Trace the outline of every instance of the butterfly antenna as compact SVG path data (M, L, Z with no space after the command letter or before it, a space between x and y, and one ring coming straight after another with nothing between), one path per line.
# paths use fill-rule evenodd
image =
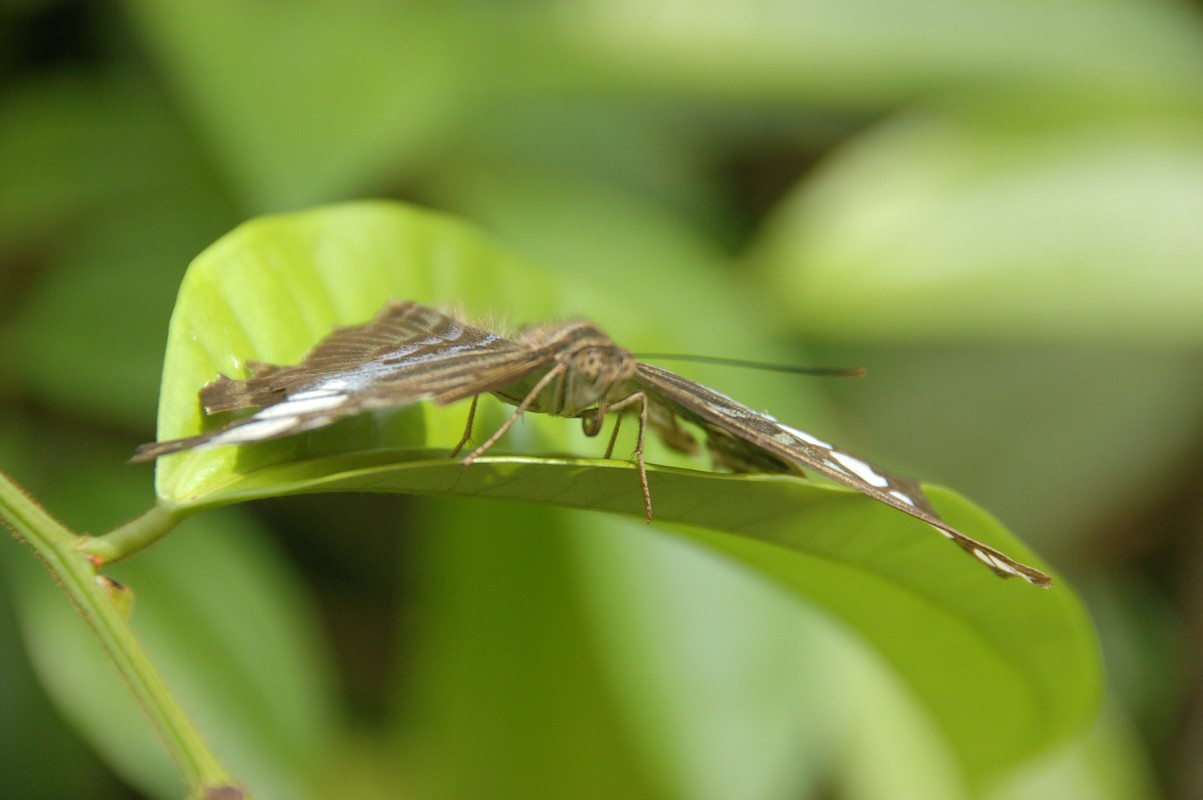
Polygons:
M636 353L636 358L646 361L665 360L712 364L735 367L805 375L837 377L862 377L868 371L864 368L841 368L815 367L769 363L737 359L696 355L664 353Z

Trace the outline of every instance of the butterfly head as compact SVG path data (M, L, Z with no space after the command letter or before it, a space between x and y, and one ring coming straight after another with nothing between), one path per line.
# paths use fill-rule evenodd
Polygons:
M575 416L593 406L613 398L612 395L627 394L621 387L635 375L636 361L631 352L607 340L584 340L565 355L566 369L564 383L562 416Z

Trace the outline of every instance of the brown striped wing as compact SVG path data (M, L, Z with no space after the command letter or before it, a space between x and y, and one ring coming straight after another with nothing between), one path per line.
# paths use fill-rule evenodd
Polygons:
M297 366L252 365L252 376L240 381L222 376L201 389L201 401L207 413L257 407L257 413L196 436L141 445L132 460L143 461L184 450L273 439L328 425L342 418L372 410L408 405L424 399L442 405L512 384L548 363L547 353L459 321L430 307L406 301L390 303L368 324L338 329L316 345Z
M1035 585L1046 587L1053 583L1049 576L961 533L940 518L915 481L890 474L815 437L782 424L767 414L761 414L705 386L655 366L640 363L635 379L654 402L664 405L680 416L708 431L708 444L717 461L739 470L801 473L804 468L858 491L927 523L1002 577L1020 577Z

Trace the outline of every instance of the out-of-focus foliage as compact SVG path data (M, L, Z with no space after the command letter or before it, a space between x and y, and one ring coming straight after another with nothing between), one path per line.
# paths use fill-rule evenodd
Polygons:
M127 565L137 631L199 647L185 662L160 664L201 724L246 738L241 763L292 765L256 776L261 796L804 798L998 797L1197 797L1202 790L1203 709L1187 679L1201 670L1187 633L1203 625L1202 383L1199 359L1203 249L1203 27L1197 7L1175 2L931 0L785 3L562 0L523 4L128 0L118 4L44 1L3 4L0 32L0 463L77 530L100 531L151 503L151 469L119 465L137 442L151 439L167 321L185 264L205 246L248 216L353 197L390 195L473 218L527 257L624 305L575 296L573 309L617 330L644 316L692 351L779 361L865 364L871 377L839 385L697 367L690 375L892 467L952 486L990 509L1083 589L1101 633L1111 708L1090 734L1046 755L995 789L968 790L939 732L889 671L841 628L724 562L605 518L499 505L316 498L272 501L235 517L205 517ZM130 756L140 733L106 730L102 703L125 701L90 662L59 663L52 648L74 613L23 548L2 544L0 750L7 785L30 797L123 797L102 764L143 793L174 797L170 772ZM57 710L31 694L31 663Z

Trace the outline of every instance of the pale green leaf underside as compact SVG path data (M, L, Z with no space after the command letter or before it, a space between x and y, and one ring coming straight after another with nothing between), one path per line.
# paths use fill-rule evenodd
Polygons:
M650 468L649 477L657 526L729 555L830 612L863 635L928 708L973 783L981 782L1083 725L1094 709L1099 680L1095 639L1079 600L1063 582L1049 592L996 577L923 524L858 494L784 476L728 476L693 470ZM543 320L577 308L582 297L597 301L596 319L612 329L630 310L612 297L566 285L511 256L462 224L396 204L358 203L250 222L216 243L193 263L184 282L171 324L159 420L160 439L188 435L202 429L196 391L219 372L241 376L247 359L292 363L335 325L364 321L389 298L404 297L437 305L458 301L473 312L503 312L518 320ZM268 496L324 491L379 491L505 499L641 515L643 509L634 468L625 462L493 455L466 469L432 446L454 440L453 423L462 425L463 411L421 409L385 420L357 419L290 440L188 453L161 460L156 483L162 502L186 511ZM1032 562L1027 550L986 514L951 492L936 490L931 499L950 523L1018 558ZM640 321L628 321L615 337L638 336Z

